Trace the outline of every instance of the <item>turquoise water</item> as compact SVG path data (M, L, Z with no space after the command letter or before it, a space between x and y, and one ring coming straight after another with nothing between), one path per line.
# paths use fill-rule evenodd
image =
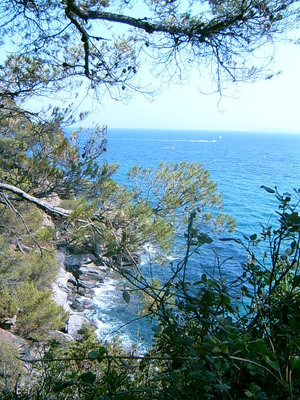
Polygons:
M120 166L115 178L119 183L127 184L126 175L132 165L140 165L144 167L157 167L160 161L169 162L177 162L184 161L201 163L204 167L210 171L211 179L218 184L218 191L223 193L223 210L235 218L237 225L235 236L240 237L244 234L260 233L260 223L266 223L276 217L275 211L277 204L275 198L259 187L263 185L271 187L277 186L280 192L290 191L294 188L300 188L300 135L290 134L219 132L131 130L108 130L107 161ZM96 313L101 336L106 335L110 337L112 331L120 333L123 340L129 343L136 342L137 335L147 337L150 327L138 320L133 324L127 325L118 332L118 328L136 316L136 309L139 305L125 305L122 296L122 286L109 279L96 294L95 301ZM227 242L225 246L220 243L215 244L223 259L233 256L236 261L225 264L229 274L238 274L239 250ZM190 277L195 279L200 272L196 264L191 264Z

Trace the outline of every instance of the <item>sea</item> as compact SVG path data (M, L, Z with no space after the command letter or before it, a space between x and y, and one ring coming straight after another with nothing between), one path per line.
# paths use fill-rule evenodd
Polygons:
M198 131L194 130L109 129L107 135L107 150L106 157L108 162L119 165L115 178L118 183L129 185L127 174L132 166L136 165L155 169L162 160L166 163L195 162L202 164L210 173L211 180L217 183L217 191L222 193L223 203L223 211L231 215L236 220L236 228L233 236L240 239L255 233L261 233L261 224L266 225L276 223L278 203L274 195L269 194L260 186L277 187L280 194L287 192L292 193L294 188L300 189L300 134L263 132ZM127 305L122 296L126 284L113 277L107 277L102 286L94 290L94 309L90 312L97 325L99 337L104 341L118 340L126 347L137 346L141 351L151 344L152 332L151 321L141 317L141 306L138 299L132 299ZM213 248L217 248L220 259L229 259L223 267L228 275L236 276L240 271L240 263L243 262L240 249L232 242L214 242L205 254L206 265L213 264L215 256ZM190 280L196 280L203 272L195 261L189 267ZM147 268L147 258L141 261L143 269Z

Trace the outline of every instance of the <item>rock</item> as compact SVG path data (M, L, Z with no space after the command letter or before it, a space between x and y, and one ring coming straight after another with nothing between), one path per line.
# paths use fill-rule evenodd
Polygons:
M14 326L16 325L17 316L15 315L14 317L10 318L4 318L4 329L9 329Z
M86 317L78 313L72 313L69 317L69 319L67 323L67 330L68 334L72 336L75 340L79 340L83 337L80 333L81 328L84 326L91 326L92 324Z
M77 286L77 282L75 278L74 278L72 274L70 274L71 276L68 280L68 286L69 288L70 284L76 287Z
M77 284L78 282L78 286L79 288L88 289L93 289L93 288L97 287L97 282L94 280L88 280L82 279L84 280L78 279Z
M64 310L68 312L71 310L69 305L68 302L68 293L67 293L61 289L59 287L56 283L54 283L51 285L52 291L52 297L54 301L55 301L57 305L63 306Z
M69 343L73 341L75 341L74 340L73 336L67 333L66 333L59 331L54 331L53 333L52 331L50 335L51 339L55 339L57 341L62 344Z
M96 286L100 283L100 284L104 282L104 276L89 274L85 274L87 275L82 275L80 278L81 281L86 282L93 282L97 285Z
M78 292L74 293L73 293L69 296L68 297L68 301L70 306L72 310L75 310L81 312L85 311L85 310L93 308L94 304L93 305L92 295L90 296L84 296L84 294L86 294L87 290L83 289L81 289L84 293L78 294ZM78 291L81 292L79 287Z
M81 274L85 274L87 273L93 275L98 276L102 273L106 273L106 267L104 266L99 266L94 264L96 263L92 263L88 264L83 264L79 267L79 271Z
M94 289L103 283L106 273L106 267L101 264L93 255L86 253L79 252L79 248L61 247L57 254L57 258L60 268L55 283L52 285L53 297L57 304L62 305L66 311L70 314L69 319L66 325L66 332L76 340L81 340L80 330L82 325L90 326L94 324L83 313L94 306L92 300L94 293Z
M7 343L13 345L16 349L18 353L18 356L28 358L34 358L35 354L32 353L32 344L24 339L23 339L16 335L0 328L0 355L1 353L1 345Z
M68 287L72 286L72 291L76 290L76 294L80 296L88 297L92 297L93 293L91 290L99 286L99 284L103 283L106 273L106 269L103 265L99 266L94 264L91 257L88 255L72 255L66 257L67 262L69 271L72 271L72 275L68 281ZM80 264L81 261L85 261L84 263Z
M92 293L91 290L90 290L86 288L81 287L77 287L77 292L75 293L79 296L81 296L85 298L88 297L92 297Z
M89 254L75 253L77 254L70 254L68 253L65 258L65 265L67 270L72 269L75 267L79 267L84 264L88 264L93 262L95 259L95 257L94 257Z
M48 196L41 199L43 202L50 206L55 207L59 206L60 202L60 197L59 199L58 195L53 193L51 196ZM44 216L42 225L45 226L54 227L54 223L51 217L44 213Z
M76 298L76 296L70 304L70 307L78 312L83 312L87 310L92 309L94 306L93 302L91 299L83 297L79 298Z
M51 286L52 288L52 297L57 304L64 307L65 311L69 312L71 311L70 307L68 303L68 295L72 292L68 286L68 281L73 278L71 273L67 272L63 267L65 259L64 254L60 252L57 252L57 261L60 267L55 281Z

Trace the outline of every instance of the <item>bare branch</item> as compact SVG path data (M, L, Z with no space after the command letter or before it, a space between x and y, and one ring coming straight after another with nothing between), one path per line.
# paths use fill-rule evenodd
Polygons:
M72 211L72 210L65 209L58 207L49 205L49 204L30 195L24 191L15 186L3 183L0 183L0 189L13 193L25 200L36 205L38 208L42 210L48 214L56 216L67 217L71 215Z

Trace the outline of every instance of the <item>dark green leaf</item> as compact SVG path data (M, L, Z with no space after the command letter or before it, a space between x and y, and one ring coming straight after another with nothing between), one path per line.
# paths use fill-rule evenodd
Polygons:
M219 240L223 242L229 241L233 241L236 239L230 238L219 238Z
M296 275L294 278L293 283L293 288L296 288L300 286L300 275Z
M88 353L88 358L91 359L95 359L100 362L103 360L105 354L107 354L107 349L104 347L100 347L100 348L96 350L92 350L92 351Z
M85 383L86 384L92 384L94 383L96 379L96 375L93 372L89 371L90 372L83 373L80 377L81 382Z
M272 360L267 356L266 359L266 363L272 368L278 372L280 372L280 367L278 361Z
M198 245L209 244L211 244L213 241L209 236L205 234L199 233L197 237L197 239Z
M162 332L161 331L161 326L160 325L156 325L152 327L152 331L156 333Z
M123 293L123 295L122 295L125 302L128 304L130 301L131 296L130 296L129 292L125 290Z
M248 346L248 350L252 353L260 353L264 354L268 353L268 348L266 344L263 340L258 340L251 342Z
M190 346L194 343L195 339L194 341L194 338L191 338L186 335L184 335L183 341L185 345Z
M262 185L261 188L266 190L267 192L272 194L275 193L275 190L272 189L266 186Z
M74 381L72 380L66 380L68 381L63 381L58 383L54 385L53 390L53 391L57 393L68 387L72 386L74 383Z
M172 324L168 326L163 330L164 335L165 334L169 334L175 331L173 330L176 330L177 326L176 324Z
M185 305L185 310L188 311L196 311L198 308L199 307L195 304L187 303Z
M88 358L91 359L97 359L99 356L99 352L98 350L94 350L88 353Z
M230 390L231 388L231 387L225 384L215 384L213 385L215 389L223 391L221 390Z
M291 361L291 369L294 370L300 371L300 356L294 356Z

